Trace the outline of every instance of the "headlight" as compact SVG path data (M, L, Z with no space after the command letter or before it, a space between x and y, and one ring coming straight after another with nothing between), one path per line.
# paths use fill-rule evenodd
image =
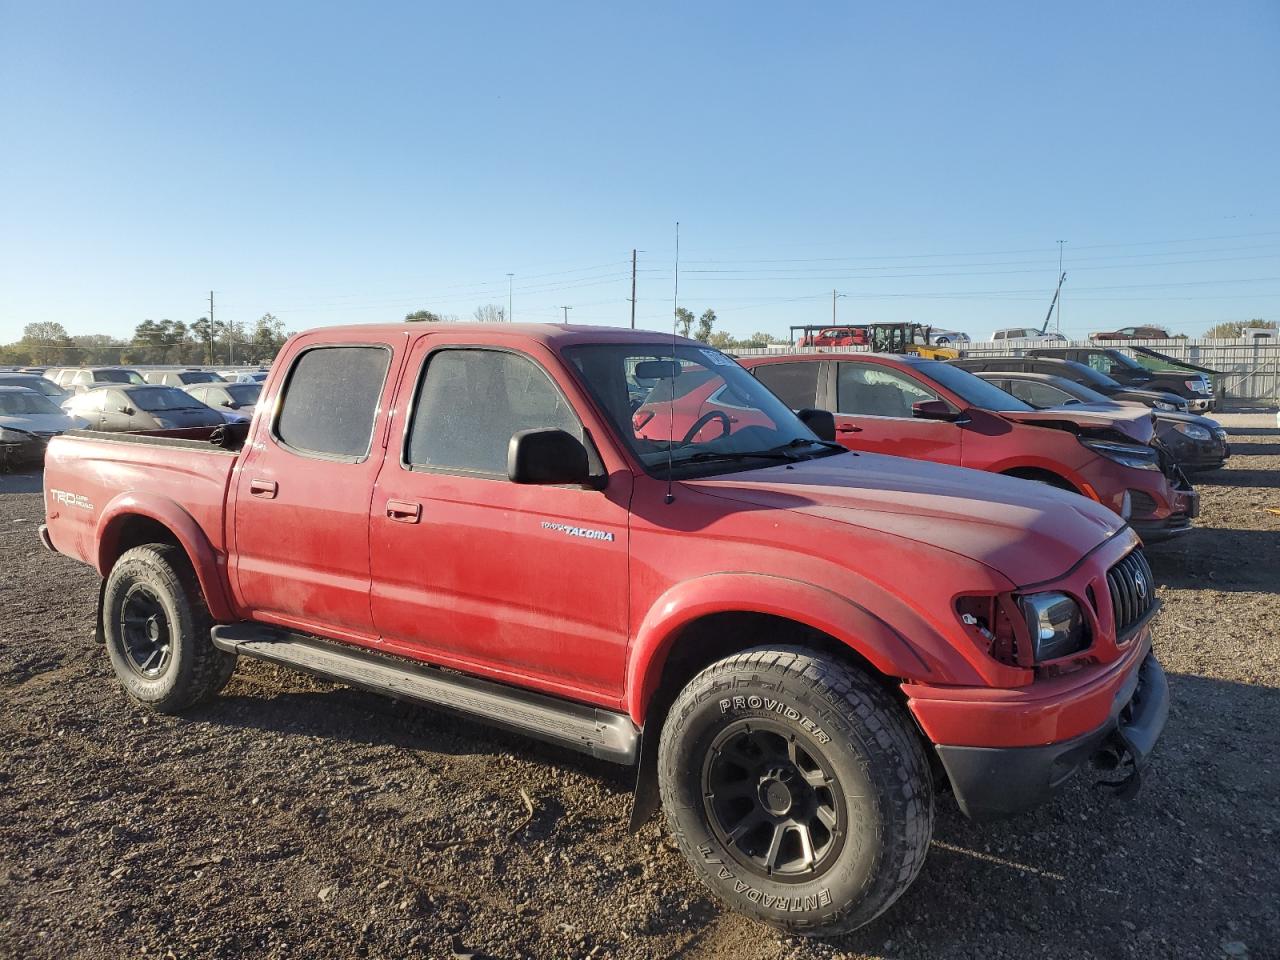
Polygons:
M1082 613L1077 603L1069 596L1056 592L1025 595L1020 601L1033 647L1034 659L1038 662L1056 659L1080 651L1089 645L1090 638Z
M0 427L0 442L21 442L25 440L30 439L29 435L21 431Z
M1180 422L1173 425L1175 429L1189 438L1198 441L1206 441L1210 440L1212 435L1208 429L1197 424L1191 423Z
M1138 469L1160 471L1157 452L1151 447L1133 444L1081 438L1080 443L1102 456L1122 465Z
M1176 409L1175 405L1161 401L1154 401L1153 405L1155 409L1169 412L1177 410Z

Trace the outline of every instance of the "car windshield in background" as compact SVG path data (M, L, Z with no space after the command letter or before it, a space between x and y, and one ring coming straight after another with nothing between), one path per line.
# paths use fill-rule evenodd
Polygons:
M99 369L93 371L94 382L103 383L138 384L145 383L144 379L134 371L118 369Z
M163 386L156 386L143 389L133 390L128 393L129 400L140 409L150 412L184 409L198 409L203 406L186 393L175 388Z
M13 391L0 391L0 415L12 416L17 415L45 415L62 413L58 406L42 395L29 390L17 390Z
M569 347L564 353L608 415L618 433L653 476L666 477L668 460L675 478L757 468L778 462L838 454L842 450L817 438L788 407L732 359L713 349L679 345L600 344Z
M182 373L181 377L186 384L209 383L219 383L224 381L224 378L214 372L204 371L186 371Z
M247 406L256 404L262 388L261 384L246 384L230 384L223 388L238 405Z
M1089 365L1073 361L1065 361L1070 364L1070 369L1082 379L1089 386L1103 390L1120 388L1121 384L1113 378Z
M979 409L1000 412L1032 411L1034 407L969 372L941 361L922 361L914 367L923 375L956 394L972 406Z

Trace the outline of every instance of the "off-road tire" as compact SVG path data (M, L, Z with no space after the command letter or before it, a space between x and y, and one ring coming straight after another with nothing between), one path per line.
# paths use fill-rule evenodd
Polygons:
M171 544L152 544L132 548L119 557L106 580L102 611L105 645L114 671L130 700L158 713L177 713L216 695L229 679L236 665L236 657L213 646L210 633L213 622L194 571L181 549ZM123 615L127 605L155 608L163 639L167 641L167 653L144 672L135 641L132 655L129 640L133 625L126 626Z
M836 660L801 647L754 648L710 665L690 681L673 704L662 729L658 767L659 784L668 824L699 878L731 908L789 933L821 937L865 925L889 907L912 883L924 863L931 837L934 811L932 780L923 745L900 704L872 678ZM809 869L823 871L810 878L801 870L790 877L744 863L746 836L736 838L736 851L720 838L728 836L707 791L708 778L725 762L722 750L731 754L727 769L739 769L734 737L774 739L788 751L798 747L810 764L808 776L822 783L824 770L833 775L807 802L844 811L841 830L831 830L829 853ZM763 778L758 803L766 818L773 815ZM797 781L792 773L797 812L808 780ZM822 828L804 846L812 860ZM777 857L778 841L762 842ZM764 835L780 829L767 820ZM754 783L749 773L740 783Z

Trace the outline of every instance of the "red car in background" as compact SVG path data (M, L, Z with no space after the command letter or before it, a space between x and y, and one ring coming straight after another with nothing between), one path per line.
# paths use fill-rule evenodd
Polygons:
M837 441L849 448L952 464L1045 482L1087 496L1125 517L1144 538L1154 541L1188 529L1198 512L1198 496L1179 470L1150 445L1154 423L1148 410L1100 413L1063 408L1039 410L965 371L942 362L903 355L853 354L839 356L803 355L745 358L739 361L794 409L816 408L834 411Z
M862 326L832 326L813 329L805 329L802 335L796 338L796 347L831 347L864 346L870 342L867 328Z

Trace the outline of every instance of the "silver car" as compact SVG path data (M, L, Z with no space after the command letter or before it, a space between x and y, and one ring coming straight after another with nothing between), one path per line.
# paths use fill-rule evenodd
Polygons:
M64 406L68 412L87 421L90 429L114 432L143 432L223 425L224 419L220 413L173 386L145 385L100 386L71 398Z
M185 392L206 405L222 413L228 422L252 418L262 387L262 383L230 383L223 382L191 385L185 388Z
M53 382L40 375L20 372L5 372L0 374L0 386L21 387L32 390L43 395L58 405L72 395Z

